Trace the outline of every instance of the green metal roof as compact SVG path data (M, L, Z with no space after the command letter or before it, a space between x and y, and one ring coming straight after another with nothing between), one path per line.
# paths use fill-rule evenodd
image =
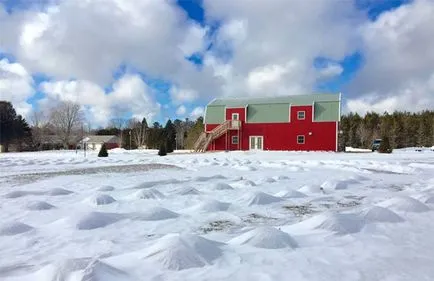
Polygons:
M208 107L212 106L243 107L254 104L280 104L303 105L311 105L315 102L338 102L339 100L340 94L311 94L309 95L301 95L283 96L273 97L251 98L225 98L215 99L208 104Z

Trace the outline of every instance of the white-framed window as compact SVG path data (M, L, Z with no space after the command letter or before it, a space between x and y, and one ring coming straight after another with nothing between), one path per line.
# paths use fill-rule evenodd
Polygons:
M297 138L297 144L304 144L305 142L305 136L303 135L298 135Z
M297 114L297 119L300 120L304 120L305 118L305 111L298 111Z
M238 144L239 143L239 139L238 136L232 136L232 144Z
M232 120L239 120L239 113L232 113Z

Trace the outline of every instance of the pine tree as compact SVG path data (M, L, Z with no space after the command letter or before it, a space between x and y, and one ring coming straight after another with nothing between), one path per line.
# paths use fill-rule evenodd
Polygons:
M390 144L389 137L386 135L385 134L382 138L382 140L378 149L378 152L381 153L392 153L392 148Z
M108 157L108 153L107 148L105 143L103 143L98 154L98 157Z
M166 144L162 143L161 142L160 147L158 153L159 156L165 156L167 155Z
M170 119L169 119L166 124L164 130L164 134L166 145L166 149L167 153L170 153L174 151L176 144L176 131L175 127Z

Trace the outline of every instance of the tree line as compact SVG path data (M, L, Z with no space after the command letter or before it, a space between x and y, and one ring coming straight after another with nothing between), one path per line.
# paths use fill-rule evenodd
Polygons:
M349 113L341 117L339 140L341 150L348 146L358 148L370 148L373 140L378 139L388 138L392 148L417 147L430 147L434 145L434 111L425 110L418 112L404 112L396 111L391 114L385 112L381 115L374 112L369 112L363 116L356 113Z
M126 149L146 148L151 149L159 149L163 143L168 152L178 149L192 149L196 140L204 130L203 118L199 116L198 120L181 119L169 120L163 125L156 121L149 126L146 118L140 119L111 118L108 126L104 128L92 129L90 123L86 121L84 114L79 105L71 102L62 102L45 112L35 111L30 114L30 126L24 117L17 114L12 104L7 101L0 101L0 143L6 152L12 143L17 151L28 150L59 149L64 148L74 149L76 144L88 135L115 135L120 137L120 146ZM373 112L369 112L363 116L356 113L349 113L341 117L339 137L339 147L342 152L348 146L359 148L370 148L374 139L387 137L392 148L417 147L430 147L434 145L434 111L425 110L418 112L397 112L380 114Z
M183 120L177 119L173 121L169 119L164 126L158 122L155 122L149 127L146 118L140 119L111 118L108 126L104 128L92 129L81 108L78 104L71 102L61 102L47 111L34 111L29 115L30 125L22 116L17 114L15 109L10 101L0 101L0 143L6 153L9 149L10 145L14 145L14 150L21 151L56 149L74 149L85 136L94 135L117 135L120 139L120 146L126 149L146 148L158 149L163 143L169 153L176 149L192 149L195 141L204 129L202 116L194 121L187 119Z

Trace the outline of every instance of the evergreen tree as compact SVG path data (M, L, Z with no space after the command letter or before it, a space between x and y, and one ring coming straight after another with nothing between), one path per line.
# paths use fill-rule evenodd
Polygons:
M0 144L4 146L4 151L8 152L10 144L15 143L17 144L19 151L22 143L31 143L31 130L27 122L22 116L17 114L11 102L7 101L0 101Z
M166 124L164 130L164 135L166 143L166 149L167 153L170 153L174 151L176 144L176 131L175 127L170 119L169 119Z
M103 143L98 154L98 157L108 157L108 153L107 148L105 143Z
M389 137L386 135L385 134L382 138L382 140L378 149L378 152L381 153L392 153L392 148L389 141Z
M165 156L167 155L166 144L162 143L161 142L160 147L158 153L159 156Z

